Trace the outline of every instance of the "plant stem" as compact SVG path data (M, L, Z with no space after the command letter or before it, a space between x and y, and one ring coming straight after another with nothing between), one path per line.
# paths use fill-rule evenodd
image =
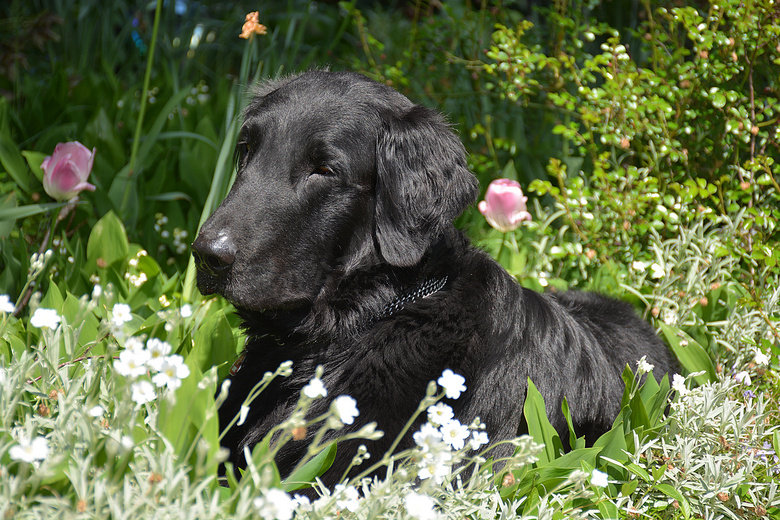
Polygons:
M149 88L158 32L163 0L157 0L153 25L152 39L150 43L146 69L145 73L138 119L136 125L129 163L128 178L134 174L135 165L140 144L140 140L147 102L147 94ZM125 191L125 199L129 195L129 191Z

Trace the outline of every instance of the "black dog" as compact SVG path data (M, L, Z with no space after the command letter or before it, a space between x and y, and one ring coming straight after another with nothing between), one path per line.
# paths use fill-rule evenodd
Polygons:
M610 428L618 412L624 386L620 373L645 355L659 377L674 367L670 354L649 325L637 317L630 305L591 293L539 294L523 288L488 255L470 246L452 222L478 195L478 183L467 167L464 147L437 112L414 104L393 89L357 74L316 71L265 84L248 106L237 148L239 172L229 195L202 228L192 248L198 265L198 286L203 294L220 293L237 307L248 337L241 367L233 374L229 397L219 411L223 427L236 416L245 397L266 371L273 371L285 360L293 360L293 376L277 380L254 402L243 425L230 428L223 440L236 467L246 466L243 448L258 443L271 428L287 418L318 365L323 365L327 398L316 401L310 416L325 412L332 399L345 393L356 399L360 415L348 432L374 420L386 437L368 446L370 453L381 457L418 406L428 384L448 368L465 377L468 389L460 399L449 402L462 424L480 417L492 442L525 434L522 412L529 376L544 396L550 420L563 439L568 439L568 429L560 405L566 396L577 432L591 442ZM306 451L308 440L287 443L276 460L283 475L291 470ZM345 472L358 444L345 444L323 481L331 485ZM399 448L414 444L409 433Z

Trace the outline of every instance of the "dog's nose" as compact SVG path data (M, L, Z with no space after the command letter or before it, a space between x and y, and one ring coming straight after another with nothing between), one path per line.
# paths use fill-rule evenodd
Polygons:
M236 249L231 239L226 235L220 235L214 239L210 239L200 234L192 245L192 251L195 261L197 269L211 274L216 276L230 269L235 259Z

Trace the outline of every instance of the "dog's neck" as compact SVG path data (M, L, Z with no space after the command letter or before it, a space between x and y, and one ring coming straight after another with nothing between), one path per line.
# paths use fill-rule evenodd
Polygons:
M238 310L243 319L248 338L248 346L255 342L268 343L261 338L268 338L281 347L291 348L295 345L307 344L312 347L317 343L330 343L348 338L357 338L382 321L391 318L416 302L429 297L444 289L450 279L449 259L458 254L468 242L461 236L438 241L417 266L405 268L394 267L384 263L365 267L344 276L333 276L312 304L300 309L261 311Z

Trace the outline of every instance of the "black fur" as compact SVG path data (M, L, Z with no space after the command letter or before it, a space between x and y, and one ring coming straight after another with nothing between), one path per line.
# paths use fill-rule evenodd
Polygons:
M448 368L466 377L467 392L450 404L463 424L480 416L492 442L525 434L522 411L529 376L546 399L548 416L563 440L569 435L561 409L562 398L568 399L576 430L590 442L609 429L618 412L623 390L622 370L645 355L659 378L674 367L668 350L628 304L591 293L539 294L521 287L490 256L471 246L451 222L478 196L477 182L467 167L463 146L437 112L414 104L393 89L356 74L316 71L263 85L247 109L238 147L238 176L227 198L204 225L192 248L199 265L198 286L203 294L220 293L237 307L247 332L246 359L232 380L229 396L219 412L223 426L236 415L246 395L263 375L288 359L294 362L293 376L278 380L253 403L244 425L231 428L223 441L235 466L245 467L243 448L257 443L272 427L287 418L318 364L323 366L328 398L316 401L311 416L324 412L332 399L345 393L357 399L360 415L348 432L374 420L386 436L367 447L374 456L382 455L423 398L427 384ZM448 276L445 288L387 317L380 318L387 303L425 280ZM305 451L310 439L287 443L276 460L283 475L291 470ZM339 446L339 456L323 481L331 485L341 476L353 455L356 444ZM413 444L409 434L399 448Z

